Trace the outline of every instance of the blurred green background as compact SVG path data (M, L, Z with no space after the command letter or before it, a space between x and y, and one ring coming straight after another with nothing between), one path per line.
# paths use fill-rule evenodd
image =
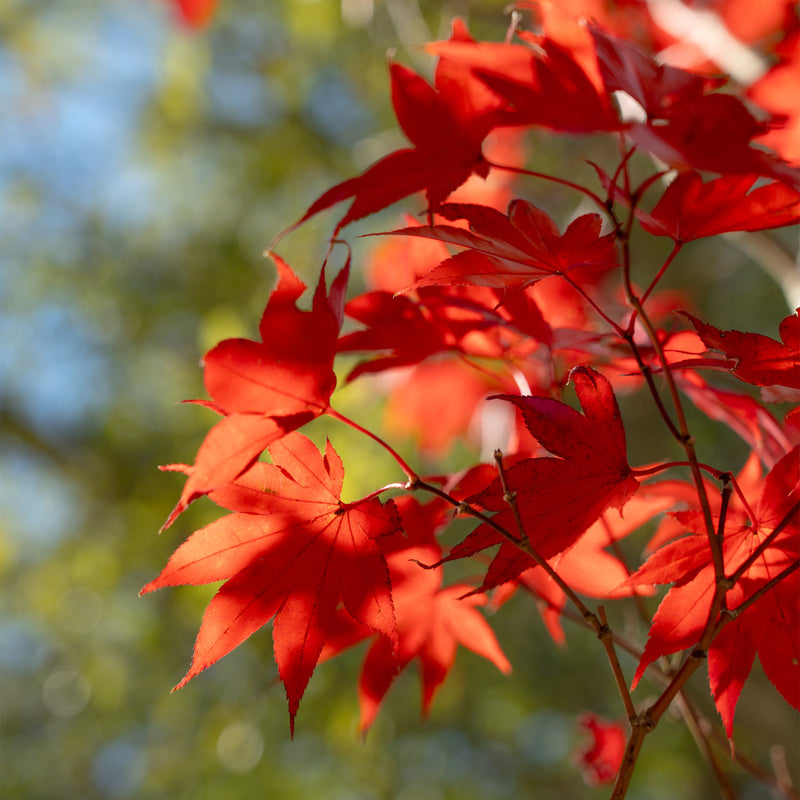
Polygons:
M357 737L356 679L363 649L318 667L301 706L295 740L290 742L285 697L276 676L267 629L177 693L168 692L188 668L194 637L213 587L167 590L139 600L138 589L154 577L186 534L216 515L210 504L198 503L160 538L156 533L178 497L182 479L158 472L157 464L191 459L214 417L179 400L204 396L199 359L219 338L253 335L275 274L261 251L325 189L401 144L389 103L385 52L430 74L432 63L414 46L447 35L451 16L463 15L475 34L501 40L507 24L500 1L408 2L397 0L223 0L208 30L183 29L168 2L6 0L0 7L0 191L3 270L0 364L2 371L2 617L0 632L3 798L320 798L340 800L604 797L608 790L587 788L569 758L580 739L573 718L586 709L615 718L621 711L600 647L585 633L569 629L567 649L555 648L527 598L517 597L492 620L516 672L508 679L473 654L463 651L427 722L419 722L419 687L412 669L397 682L366 742ZM684 727L665 723L647 743L631 798L708 798L715 789ZM774 285L731 248L696 291L717 325L744 324L715 286L748 293L747 323L774 336L784 302ZM741 701L737 744L766 767L769 744L795 742L798 722L772 688L757 676ZM329 218L312 222L282 243L281 252L305 279L314 282L331 224ZM355 474L398 478L379 456L339 428L329 432ZM339 406L376 420L376 401L355 385L344 392ZM569 146L549 139L537 151L539 159L563 159ZM743 798L767 797L764 787L737 773ZM715 719L700 675L693 686L703 709ZM693 271L691 261L682 261L680 280Z

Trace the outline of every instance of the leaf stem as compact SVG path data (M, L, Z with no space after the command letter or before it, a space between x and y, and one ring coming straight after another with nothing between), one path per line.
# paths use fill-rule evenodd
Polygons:
M608 624L604 606L600 605L597 612L603 627L598 632L598 636L603 646L618 688L629 721L632 725L637 715L628 687L628 683L625 678L614 646L614 641L611 629Z
M504 527L466 502L457 500L445 491L421 479L417 478L406 486L410 491L421 490L426 491L439 497L455 507L457 511L473 517L487 524L507 540L524 551L527 555L532 555L529 543L518 538Z
M606 323L610 325L615 332L624 339L625 335L624 330L601 309L597 304L583 289L583 288L572 280L568 273L560 271L559 275L586 301L588 305L596 311Z
M692 467L691 462L685 461L672 461L640 469L631 469L631 473L637 477L643 477L661 472L674 467ZM715 478L719 480L722 476L727 474L709 465L698 462L698 467L707 472Z
M369 501L380 496L384 492L396 489L403 490L408 488L408 484L405 482L398 482L394 483L391 483L371 492L367 495L349 503L341 503L341 509L344 510L355 507L361 504Z
M393 457L407 477L410 485L419 480L418 475L396 451L384 440L376 434L362 426L353 420L341 414L329 405L325 412L327 415L344 423L372 439L382 447Z
M721 478L723 485L721 492L721 503L719 512L717 532L716 533L717 543L720 553L722 553L725 525L729 503L733 490L731 483L731 475L728 473L724 473ZM723 563L719 572L714 574L717 585L725 580L724 563ZM725 604L725 597L723 594L722 601L723 608Z
M738 496L744 507L745 511L750 519L755 522L756 516L736 479L732 474L728 474L730 482L731 482Z
M528 538L525 532L522 520L516 500L516 491L512 491L509 487L503 463L503 454L500 449L496 449L493 454L497 469L500 482L503 489L503 499L508 504L511 509L515 519L520 537L524 540Z
M567 180L543 173L509 165L505 165L499 164L488 159L484 159L487 164L492 168L530 177L537 178L553 182L571 189L578 191L593 201L605 213L610 215L613 220L613 215L609 208L609 204L604 201L601 197L585 187Z
M672 250L663 264L641 297L640 301L643 305L651 293L666 271L683 247L683 243L679 242L675 242ZM632 321L636 318L635 312Z
M658 411L665 423L671 434L675 439L680 441L682 435L674 423L662 401L657 387L653 378L652 371L648 365L644 362L634 341L632 333L626 332L625 337L628 342L635 359L646 382L650 391Z

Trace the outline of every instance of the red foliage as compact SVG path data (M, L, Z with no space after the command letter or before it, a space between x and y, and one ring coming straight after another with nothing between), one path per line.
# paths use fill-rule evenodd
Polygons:
M218 0L172 0L177 7L183 21L188 25L192 27L201 27L208 23L215 11Z
M588 785L595 786L610 783L614 780L622 761L626 743L626 732L624 726L617 722L610 722L594 714L586 712L578 718L577 724L591 736L589 743L575 753L574 759Z
M563 642L562 615L568 601L603 642L631 725L628 753L624 728L589 714L581 721L594 740L577 758L589 782L617 780L622 794L642 741L706 656L711 691L728 737L732 736L735 706L756 656L786 702L799 709L800 425L796 408L774 415L770 404L797 401L800 388L800 323L795 313L780 321L779 338L719 328L701 319L683 296L658 287L686 243L724 233L771 230L800 221L800 170L758 142L774 142L789 159L794 152L779 135L784 120L758 117L721 79L673 65L623 36L640 27L649 46L670 39L648 15L648 4L631 0L625 13L599 0L536 4L545 32L518 30L517 41L477 42L457 20L449 40L427 46L438 59L433 85L398 62L390 66L393 107L410 145L331 189L310 206L300 223L346 199L350 204L333 233L410 195L424 193L425 225L408 219L370 256L370 289L347 300L349 262L327 290L324 267L308 311L297 306L305 285L275 256L279 279L262 316L259 340L233 339L219 344L205 356L206 405L223 417L203 441L192 466L171 465L189 477L168 523L202 494L232 512L191 535L143 592L167 586L225 581L206 611L185 683L272 620L276 663L288 695L291 727L315 665L366 639L370 640L358 687L362 729L369 728L396 675L416 660L421 668L423 713L452 667L458 643L509 673L510 667L480 607L499 608L520 586L534 595L553 638ZM374 376L371 391L387 385L387 429L415 435L428 457L476 439L484 451L459 471L424 478L381 436L335 411L335 359L359 353L347 383ZM653 614L644 647L624 641L639 658L634 688L661 656L682 653L657 700L635 711L602 605L594 612L580 597L638 597L642 617L656 585L670 585ZM344 467L330 443L323 454L296 430L323 414L350 425L395 459L401 480L348 504L340 500ZM523 168L520 138L531 133L614 137L619 157L588 172L599 187ZM684 409L687 400L743 441L751 453L742 471L705 463ZM520 197L504 203L520 175L586 202L565 217ZM660 427L684 458L631 468L626 445ZM645 235L671 238L675 245L659 269L639 264L631 240L636 219ZM790 105L779 78L769 74L751 92L776 112ZM439 535L450 530L451 510L478 523L443 555ZM472 582L446 583L450 562L470 557L479 573ZM619 543L627 536L644 536L645 563L628 565ZM761 9L758 37L773 31L782 0ZM787 49L797 32L786 25L774 73L794 58ZM712 3L734 28L742 19L740 3ZM699 374L708 369L727 372L724 389ZM639 116L622 116L619 100L639 105ZM616 397L632 395L626 424ZM569 16L570 10L599 20L587 26ZM433 495L425 505L408 494ZM569 403L571 383L581 410ZM257 460L266 447L273 462Z
M667 235L676 241L683 242L733 231L753 231L789 225L800 221L800 191L777 181L752 189L758 177L754 175L720 177L705 184L698 172L686 172L676 178L669 186L651 213L638 212L639 220L646 231L655 235Z
M515 494L522 531L506 497L508 493L499 478L469 500L494 513L493 522L527 540L540 556L547 559L567 549L611 506L621 509L639 487L627 463L624 433L617 405L609 383L602 375L586 368L577 368L571 376L585 415L552 398L500 396L519 407L529 432L546 449L557 457L538 457L520 460L506 471L508 489ZM466 557L493 545L502 544L488 570L481 588L486 590L511 580L533 565L530 556L499 534L495 528L484 523L448 554L447 560Z
M195 499L237 478L270 444L324 412L336 384L333 368L337 334L341 325L347 270L342 271L327 296L323 272L314 297L312 309L304 312L297 308L296 301L306 288L281 258L273 255L279 274L279 282L266 307L259 326L261 342L233 338L222 342L205 355L205 386L212 400L209 406L226 417L209 432L199 450L178 504L164 526L170 525L182 510Z
M396 651L387 637L376 636L366 655L359 684L359 700L361 708L360 728L367 731L395 677L414 660L418 660L421 670L423 715L429 711L435 693L455 663L457 643L486 658L505 674L512 670L485 618L474 607L486 605L487 599L483 594L470 594L471 587L461 583L442 588L442 568L420 569L420 563L434 563L442 554L434 533L447 523L442 502L434 502L422 507L413 497L403 497L398 502L405 534L400 533L382 540L381 548L389 566L397 620L398 642ZM347 621L343 628L345 641L349 643L374 633Z
M800 589L797 575L789 575L749 607L745 602L800 557L800 528L796 519L800 490L800 447L793 448L762 480L757 458L752 458L739 478L739 485L754 502L752 510L739 507L734 498L727 511L723 556L726 574L733 574L755 557L726 596L731 620L712 643L709 653L709 676L711 688L728 736L732 736L734 709L745 680L750 671L756 651L768 676L790 704L800 709L800 612L797 601ZM690 647L700 639L715 591L715 572L699 508L674 514L689 534L660 548L626 583L630 585L674 583L657 610L634 680L635 687L647 666L660 656Z
M598 214L586 214L573 221L562 236L547 213L523 200L514 200L509 207L507 216L483 205L447 204L439 207L437 214L449 220L467 220L469 230L442 224L409 227L391 233L426 237L467 248L446 260L404 290L408 291L426 286L485 286L500 288L526 286L551 275L566 275L579 268L609 269L617 265L613 234L601 235L602 219Z
M235 481L217 488L211 495L216 502L233 512L193 534L171 557L161 575L142 589L143 594L165 586L226 581L209 604L197 639L192 665L177 689L232 650L274 617L273 638L278 671L287 691L292 728L299 703L322 650L339 605L356 622L387 637L397 647L397 632L388 569L376 540L399 530L400 521L392 501L384 505L377 498L349 507L340 500L344 472L340 458L329 443L323 458L309 439L292 432L270 447L273 464L257 463Z
M800 389L800 318L797 313L784 318L779 327L781 342L759 334L734 331L722 331L684 312L685 316L689 319L708 348L722 352L733 362L732 372L743 381L762 386L782 386Z

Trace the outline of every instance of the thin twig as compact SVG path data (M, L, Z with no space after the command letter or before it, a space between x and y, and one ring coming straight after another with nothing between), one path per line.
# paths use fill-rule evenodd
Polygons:
M559 577L557 582L560 587L580 610L585 620L594 628L605 651L629 720L633 722L636 717L636 712L629 692L628 685L621 668L614 646L614 642L611 629L608 624L604 607L599 605L597 614L600 620L589 610ZM516 492L509 487L502 459L503 455L499 449L493 452L501 485L503 489L503 499L511 509L518 527L519 535L522 540L529 542L516 501ZM553 571L552 575L558 575Z
M614 641L611 629L608 624L604 606L600 605L597 610L603 627L598 633L598 637L603 645L607 657L629 720L632 724L638 715L633 704L628 685L621 668L614 646Z
M674 700L698 748L713 772L717 785L724 800L736 800L736 794L727 775L722 768L712 748L709 736L703 728L704 719L699 718L696 710L683 692L679 692Z
M644 361L633 338L633 333L626 333L624 339L627 340L641 373L647 384L658 411L668 428L671 434L676 440L681 441L682 435L673 421L664 405L654 381L651 368Z
M495 530L505 539L518 548L527 555L548 574L580 612L595 631L599 632L601 624L598 618L583 602L555 570L536 550L524 534L520 539L494 520L465 502L457 500L444 491L419 479L408 485L409 490L421 489L436 495L455 507L461 512L474 517L485 523Z
M724 537L724 532L728 506L733 490L730 479L730 474L726 473L722 477L721 503L719 512L717 532L717 541L720 552L722 552ZM715 574L715 579L718 584L725 579L724 565L720 565L720 572ZM723 596L723 605L725 600Z
M512 510L517 526L520 539L527 539L524 527L516 500L516 492L511 490L508 485L505 471L502 460L503 454L500 449L496 449L493 454L497 469L500 482L503 489L503 498Z

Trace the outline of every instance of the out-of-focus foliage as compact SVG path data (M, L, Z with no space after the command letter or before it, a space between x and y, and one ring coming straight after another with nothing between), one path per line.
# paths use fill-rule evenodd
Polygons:
M214 515L210 502L189 510L174 531L155 536L179 493L181 478L159 473L155 464L191 458L208 427L209 411L177 402L203 395L198 359L224 336L252 336L275 274L261 251L327 187L362 168L401 142L390 113L384 52L429 73L431 62L413 46L446 34L453 14L467 15L474 33L501 40L506 22L500 2L380 0L223 0L206 31L182 29L167 3L82 0L66 3L14 0L0 7L0 96L3 102L0 189L3 277L0 357L3 443L0 566L2 570L2 792L8 798L329 798L339 800L590 796L568 756L579 740L573 717L586 708L612 717L618 709L600 647L580 630L569 635L567 652L554 648L527 598L516 598L492 621L516 671L507 679L472 654L462 654L426 725L419 725L417 687L411 674L400 679L365 743L357 738L356 674L363 649L317 670L304 699L293 743L267 635L260 634L178 694L168 694L188 666L196 628L209 594L195 588L138 599L138 588L153 578L183 535ZM718 325L774 333L768 309L781 303L779 291L736 251L728 250L698 291L713 300L709 314ZM707 797L709 778L680 727L662 726L644 758L638 798ZM758 684L742 699L740 747L787 740L796 724L773 691L758 697ZM281 245L282 255L310 281L319 267L330 220L313 221ZM747 286L754 319L729 319L725 294ZM347 458L366 474L398 478L376 451ZM568 146L551 139L536 145L538 167L564 159ZM370 405L365 388L346 388L337 407ZM354 446L348 432L331 432L338 450ZM714 280L725 280L725 292L713 292Z

